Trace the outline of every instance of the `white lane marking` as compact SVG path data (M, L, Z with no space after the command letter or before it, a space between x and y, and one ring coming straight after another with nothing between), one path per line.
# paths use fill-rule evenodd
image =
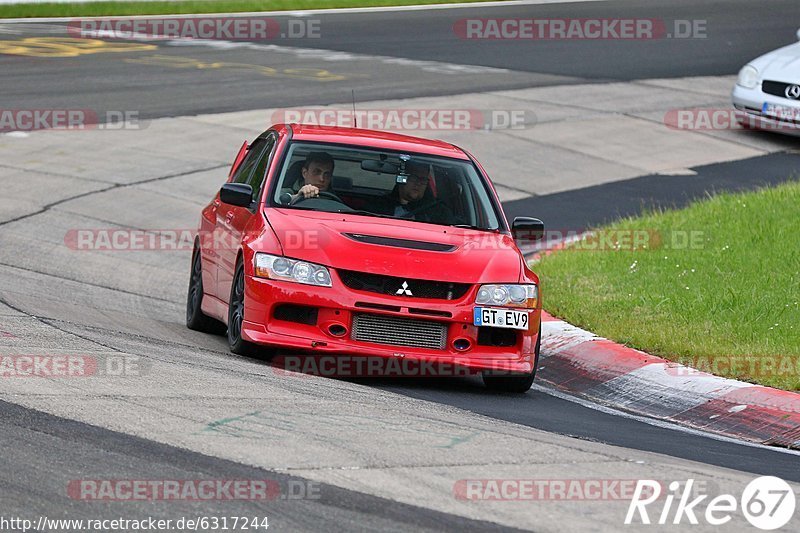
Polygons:
M200 15L208 15L228 17L259 16L293 16L297 17L310 15L385 12L438 10L474 8L488 8L514 6L541 5L568 3L578 3L599 2L607 0L509 0L505 1L418 5L370 7L338 8L280 11L241 12L235 13L205 13L174 15L149 15L127 16L123 18L145 18L152 19L168 17L177 18L194 17ZM48 22L63 22L72 20L77 17L44 17L42 18L19 18L2 20L10 23L35 21ZM42 0L31 0L21 2L17 0L0 0L0 4L7 3L24 3L37 2ZM84 2L101 0L47 0L58 2ZM111 17L80 17L85 20L92 19L103 19Z
M329 50L309 48L301 48L268 44L220 40L187 39L173 40L165 41L169 46L204 46L223 50L238 49L247 49L289 54L304 59L313 59L334 62L345 62L357 60L365 60L378 61L386 64L420 68L425 71L441 74L499 74L510 73L508 69L470 65L462 65L435 61L419 60L385 56L361 54ZM142 39L149 41L153 39Z
M684 426L671 422L642 416L629 413L605 406L540 385L534 384L533 389L557 398L571 402L596 411L633 420L663 429L667 429L724 442L781 453L800 456L800 450L768 446L762 444L745 441Z

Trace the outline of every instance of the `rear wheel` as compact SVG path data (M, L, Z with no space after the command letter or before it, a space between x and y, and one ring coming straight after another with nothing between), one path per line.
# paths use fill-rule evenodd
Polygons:
M258 352L258 346L247 341L242 336L242 330L244 318L245 286L245 280L244 267L241 260L238 260L231 289L231 293L229 301L228 324L228 332L227 336L230 349L233 353L241 355L256 355Z
M530 389L533 383L537 369L540 349L541 333L541 324L540 324L535 351L534 359L531 372L524 374L507 373L503 375L494 374L489 371L483 373L482 377L485 387L490 390L502 392L519 393L525 393Z
M223 323L204 314L201 308L203 296L202 269L200 249L195 248L193 255L187 298L186 311L186 324L188 328L193 330L220 335L225 333L226 327Z

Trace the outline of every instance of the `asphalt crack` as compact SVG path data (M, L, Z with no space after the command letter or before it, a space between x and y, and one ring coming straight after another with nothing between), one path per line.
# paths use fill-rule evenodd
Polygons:
M219 164L213 166L195 169L138 181L129 183L117 183L104 188L79 194L56 201L45 205L39 210L15 218L0 222L0 227L36 216L43 214L55 207L71 201L106 192L113 190L166 180L212 170L216 170L227 167L227 164ZM31 171L35 170L25 169Z

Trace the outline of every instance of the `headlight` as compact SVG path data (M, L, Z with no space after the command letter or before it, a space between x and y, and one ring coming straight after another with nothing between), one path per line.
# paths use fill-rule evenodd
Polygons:
M751 89L757 86L759 79L758 72L756 68L750 65L747 65L740 70L738 75L737 84L745 88Z
M263 278L276 279L318 286L331 287L331 277L327 267L304 261L262 253L255 253L255 276Z
M479 288L475 303L482 305L489 305L511 307L537 308L538 286L534 284L508 284L496 285L492 285L483 285Z

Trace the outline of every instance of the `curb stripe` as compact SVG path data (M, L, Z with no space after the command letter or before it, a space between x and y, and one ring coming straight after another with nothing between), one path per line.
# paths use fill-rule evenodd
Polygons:
M543 312L542 352L537 377L559 389L621 410L672 422L726 436L769 445L800 449L800 394L713 375L633 349L600 337Z

